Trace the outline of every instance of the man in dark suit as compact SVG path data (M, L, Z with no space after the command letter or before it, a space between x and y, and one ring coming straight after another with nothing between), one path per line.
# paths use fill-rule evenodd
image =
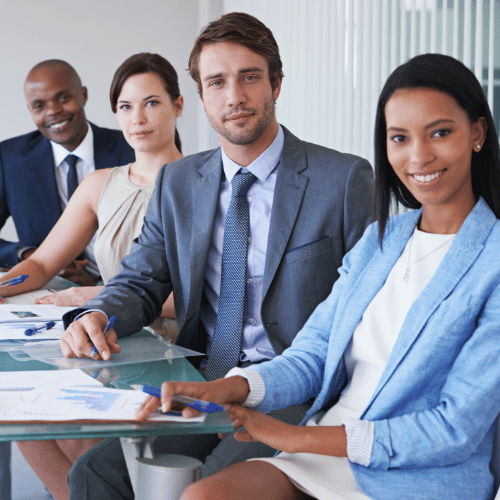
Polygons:
M373 172L366 160L301 141L277 123L274 104L279 95L283 76L279 50L270 29L248 14L230 13L207 26L195 43L188 67L198 86L201 101L212 127L219 133L222 148L184 158L160 171L142 231L129 256L123 259L121 271L85 309L74 311L67 319L75 319L63 335L61 346L65 355L90 356L93 343L105 360L118 350L117 336L127 336L155 320L167 295L173 290L179 331L178 345L209 353L198 367L208 380L223 376L233 366L246 366L273 358L287 348L312 311L330 293L344 254L352 248L372 218ZM130 499L134 497L118 440L105 440L76 461L69 475L70 499ZM204 461L202 476L251 457L272 455L274 450L259 443L240 443L230 434L221 439L217 435L159 436L154 445L156 451L192 455ZM298 423L310 405L306 404L285 409L274 415L287 423ZM102 335L110 315L118 315L117 323L106 339Z
M16 243L0 239L0 267L11 267L29 256L40 245L57 221L69 198L67 182L69 169L74 168L74 186L95 168L106 168L125 164L134 160L134 154L120 131L101 128L87 122L85 117L84 106L87 100L87 92L74 68L64 61L48 60L37 64L29 73L25 83L25 94L29 110L38 129L31 133L0 142L0 228L4 226L8 216L12 216L19 239ZM93 285L98 274L91 247L81 260L76 260L62 272L63 276L81 285ZM0 448L0 500L10 500L10 443L1 443ZM65 158L70 152L77 156L76 164L69 166Z
M68 63L58 60L48 60L38 64L29 72L25 84L25 94L28 107L38 131L3 141L0 145L0 229L11 215L20 241L12 242L0 239L0 266L13 266L30 255L41 243L57 221L66 205L72 189L66 184L73 174L73 189L85 176L96 168L107 168L125 164L134 160L133 151L124 139L122 133L116 130L104 129L88 123L85 117L84 106L87 100L87 91L76 72ZM92 284L98 272L96 266L89 265L90 274L85 270L84 261L75 261L62 275L80 284ZM76 164L71 166L66 158L71 153L76 156ZM84 257L93 261L92 248Z

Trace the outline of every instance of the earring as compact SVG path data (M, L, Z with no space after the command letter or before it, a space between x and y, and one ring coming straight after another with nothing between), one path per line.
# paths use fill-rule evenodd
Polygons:
M481 147L481 145L477 144L479 145L476 145L476 147L479 151Z

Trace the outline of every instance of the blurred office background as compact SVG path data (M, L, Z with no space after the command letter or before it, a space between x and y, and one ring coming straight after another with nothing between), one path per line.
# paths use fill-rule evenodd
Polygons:
M461 60L476 74L486 92L497 126L500 122L500 0L143 0L88 0L84 2L71 2L67 0L19 0L0 4L0 19L0 141L35 129L23 96L23 82L30 68L39 61L51 58L64 59L74 65L88 89L87 118L101 126L119 128L109 106L109 86L115 70L131 54L143 51L157 52L169 59L179 73L181 90L185 98L185 107L179 126L185 155L218 146L217 136L210 127L199 103L195 85L186 71L188 58L194 41L202 27L225 12L242 11L255 15L271 28L279 44L283 60L285 77L277 107L278 120L302 139L363 156L373 161L372 133L377 99L384 82L393 69L415 55L428 52L449 54ZM3 238L16 238L13 225L8 223L0 233ZM42 498L17 490L15 500ZM16 482L23 485L30 481Z
M500 0L272 0L227 0L223 2L224 12L242 10L256 16L271 28L277 39L283 58L285 78L278 104L278 119L300 138L346 152L357 154L373 161L373 127L378 96L389 74L399 65L416 55L429 52L436 52L450 55L460 60L475 73L485 90L498 127L500 120Z

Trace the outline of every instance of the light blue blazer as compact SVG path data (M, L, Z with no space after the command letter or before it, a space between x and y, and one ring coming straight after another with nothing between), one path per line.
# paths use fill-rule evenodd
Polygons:
M375 422L374 446L369 467L351 464L356 480L364 492L374 500L409 499L483 500L493 498L493 479L488 466L491 458L495 416L500 412L500 222L481 198L465 221L434 276L409 311L382 376L369 404L361 418ZM256 409L264 412L316 398L306 417L335 403L345 382L343 354L365 310L385 281L390 271L401 254L420 217L420 210L395 217L388 224L381 251L378 241L378 224L372 224L355 247L345 256L339 278L327 299L318 306L289 349L272 361L251 367L261 373L266 387L265 398Z

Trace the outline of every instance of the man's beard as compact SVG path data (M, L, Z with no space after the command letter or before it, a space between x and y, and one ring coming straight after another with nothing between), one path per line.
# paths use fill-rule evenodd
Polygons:
M255 112L255 108L247 108L239 107L238 109L223 117L222 123L216 121L207 111L207 117L214 130L229 142L235 145L246 145L254 142L259 139L272 121L275 113L275 104L272 98L264 102L263 114L251 130L242 130L240 134L228 130L224 125L224 120L232 115L242 111Z

